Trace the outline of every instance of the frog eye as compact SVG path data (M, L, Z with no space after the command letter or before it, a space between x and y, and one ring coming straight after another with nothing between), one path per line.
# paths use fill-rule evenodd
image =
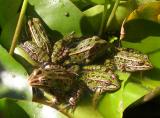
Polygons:
M42 70L40 69L38 69L36 73L36 75L38 75L42 74Z
M137 63L140 65L144 65L145 63L145 61L141 61Z
M144 55L144 59L147 60L148 60L148 56L146 55Z

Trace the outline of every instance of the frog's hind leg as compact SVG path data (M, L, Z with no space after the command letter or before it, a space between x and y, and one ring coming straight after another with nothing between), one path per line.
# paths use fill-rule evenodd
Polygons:
M63 109L67 110L71 110L74 111L77 105L77 103L79 100L83 92L83 89L79 88L81 89L78 89L72 92L72 94L68 95L70 96L66 98L66 101L69 103L65 105Z
M102 93L102 89L101 88L97 88L93 96L92 100L92 104L95 109L97 105L99 100Z

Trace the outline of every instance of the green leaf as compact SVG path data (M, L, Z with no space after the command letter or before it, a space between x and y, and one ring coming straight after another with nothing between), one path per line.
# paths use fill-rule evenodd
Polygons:
M151 3L143 5L139 7L131 13L127 19L126 20L123 27L124 27L124 32L123 40L131 41L133 42L140 41L140 40L145 38L149 36L160 36L160 33L158 32L160 29L160 22L159 18L160 10L160 2L151 2Z
M6 118L19 118L17 117L22 118L52 118L50 117L57 118L68 118L68 117L64 115L55 109L48 106L37 103L26 101L10 99L0 99L0 114Z
M102 16L102 14L104 10L104 6L102 5L97 5L93 7L91 7L91 8L86 10L83 12L87 19L91 25L91 27L94 31L93 34L98 34L99 29L100 27Z
M133 1L125 1L127 2L120 3L117 9L114 17L107 31L116 31L120 30L120 28L124 19L126 18L133 9L134 9L136 8L132 5L133 3ZM102 18L102 15L104 11L104 6L102 5L96 5L92 7L91 7L88 9L87 9L84 11L83 12L89 22L90 25L94 32L91 34L95 34L97 35L99 31L100 26ZM111 12L107 12L108 14L105 15L109 16L109 14ZM108 6L111 6L111 3L113 4L113 2L111 2Z
M75 32L75 35L78 36L82 36L82 34L90 34L92 31L88 22L81 11L70 1L68 0L59 0L55 1L47 0L30 0L29 2L34 8L36 12L43 20L52 31L53 29L53 37L60 36L62 36L70 34L71 32Z
M14 16L15 18L15 14L16 16L19 9L20 5L22 1L23 0L9 0L3 1L5 0L0 0L0 7L1 5L0 10L0 17L1 15L0 20L0 25L2 28L5 27L6 23L12 19Z
M91 104L92 102L91 103L91 98L88 98L86 94L85 96L82 100L81 102L80 100L80 105L79 103L75 110L73 114L72 115L73 118L90 118L88 117L95 118L104 118L102 114L98 111L98 109L93 107Z
M91 6L92 4L87 1L83 0L70 0L82 11Z
M0 37L0 42L8 51L11 45L12 40L14 33L17 22L18 14L13 17L11 18L13 19L9 19L8 22L7 21L2 29L2 31Z
M104 4L105 0L84 0L87 1L88 3L97 4Z
M30 88L27 82L27 73L25 69L9 55L7 51L1 46L0 47L0 55L1 53L0 60L0 92L0 98L7 97L21 99L27 99L31 100L32 99L32 95L31 86Z

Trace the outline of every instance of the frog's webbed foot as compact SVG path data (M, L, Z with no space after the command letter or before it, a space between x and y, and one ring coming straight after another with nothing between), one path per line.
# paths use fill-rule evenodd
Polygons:
M77 104L75 103L77 102L75 98L71 97L71 99L70 97L68 101L69 103L65 105L64 106L61 110L65 111L63 110L65 110L69 111L70 109L72 113L75 109Z
M50 98L52 99L46 100L46 102L47 104L52 107L57 108L58 108L59 103L60 104L57 98L55 97Z
M66 109L70 110L70 108L73 112L74 111L77 105L78 100L79 102L80 96L81 96L83 91L81 90L83 89L78 89L78 90L73 92L72 94L68 99L68 103L69 104L65 105L64 109Z

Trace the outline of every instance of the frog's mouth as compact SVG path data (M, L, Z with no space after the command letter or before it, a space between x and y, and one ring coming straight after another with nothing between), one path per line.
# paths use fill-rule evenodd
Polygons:
M107 90L108 92L112 92L117 90L121 87L119 82L117 80L117 82L112 84L108 86L107 85Z
M43 88L48 86L48 82L44 79L40 78L37 78L33 79L29 79L28 82L30 86L38 88Z
M127 65L129 69L130 68L132 68L133 71L136 71L134 70L138 71L145 70L149 70L153 68L153 65L150 63L146 63L142 65ZM130 69L130 70L131 70L132 69Z

